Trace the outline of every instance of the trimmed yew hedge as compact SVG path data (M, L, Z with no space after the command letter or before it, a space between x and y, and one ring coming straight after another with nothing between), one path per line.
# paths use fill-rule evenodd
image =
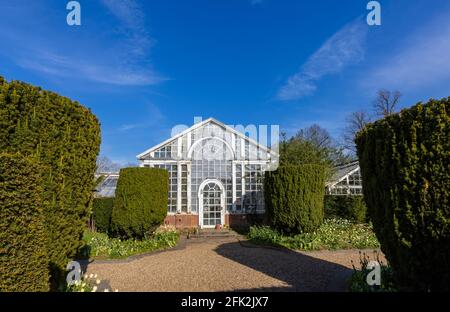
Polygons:
M90 207L96 163L96 158L99 151L100 139L100 127L97 118L86 108L76 102L52 92L18 81L7 82L0 78L0 150L7 152L20 152L25 156L31 155L40 163L46 167L43 176L43 195L45 222L48 251L52 273L52 284L55 288L64 278L63 274L68 260L74 257L82 243L81 238L90 214Z
M114 202L114 198L94 198L93 203L93 216L95 223L95 227L97 232L108 233L110 232L111 220L112 211Z
M275 171L267 171L265 175L264 186L264 192L266 209L272 226L285 233L294 234L314 231L322 224L324 215L324 203L325 177L324 167L319 165L289 165L285 166L281 166Z
M167 214L168 196L168 173L166 169L148 168L127 168L121 169L115 195L114 204L111 221L111 228L113 233L118 236L125 238L143 238L152 230L163 223L164 219Z
M46 246L42 200L41 169L34 161L17 154L2 154L0 156L0 292L45 291L49 291L49 272L48 267L49 261Z
M341 218L345 219L359 223L363 223L367 221L367 208L364 201L363 196L355 195L325 195L324 202L324 206L325 218Z
M439 100L431 100L425 104L420 103L395 115L386 118L369 125L357 135L356 141L363 180L363 191L369 214L382 249L388 259L400 288L417 290L450 291L450 208L449 203L450 181L450 120L449 116L450 98Z

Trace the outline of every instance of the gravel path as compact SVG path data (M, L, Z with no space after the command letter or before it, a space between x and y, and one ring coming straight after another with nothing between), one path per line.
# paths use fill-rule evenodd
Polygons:
M202 239L181 240L179 246L170 250L153 253L124 260L94 261L88 265L87 273L96 273L102 279L107 280L112 288L121 291L346 291L346 281L351 274L351 259L359 265L359 250L300 252L255 246L247 242L240 242L235 238L212 238Z

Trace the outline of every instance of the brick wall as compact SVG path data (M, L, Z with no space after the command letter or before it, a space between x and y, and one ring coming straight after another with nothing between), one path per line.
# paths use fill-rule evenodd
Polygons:
M173 225L178 228L188 228L197 227L199 224L199 216L192 214L178 214L174 215L169 215L165 217L164 223L168 225ZM256 217L254 215L240 214L225 214L225 224L232 226L230 227L237 226L243 226L247 225L248 219ZM263 219L265 215L260 215L261 219Z

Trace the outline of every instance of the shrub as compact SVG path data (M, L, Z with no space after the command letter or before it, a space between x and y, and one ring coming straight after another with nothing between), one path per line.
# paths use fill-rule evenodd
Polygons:
M109 233L110 231L111 220L111 216L112 212L114 199L112 198L95 198L93 201L93 216L95 223L95 227L98 232Z
M438 101L432 100L425 104L420 103L409 109L402 110L399 114L393 115L369 125L357 135L356 141L363 180L363 189L369 215L374 225L374 229L392 269L399 286L404 289L450 291L450 209L449 202L450 180L450 140L449 133L450 129L449 108L450 98Z
M283 236L276 230L268 226L252 226L249 228L248 237L249 239L257 243L263 243L271 245L275 245L278 244Z
M362 196L348 196L326 195L324 201L324 208L325 218L341 218L353 221L360 223L366 222L367 220L366 212L367 210L365 203Z
M309 232L314 230L322 224L324 214L323 205L324 191L325 187L324 180L324 167L317 165L306 165L288 166L281 166L275 171L267 171L264 182L264 191L266 208L271 224L277 229L286 233L296 233Z
M122 237L131 238L129 237L142 238L150 231L154 229L162 223L167 213L168 197L168 173L165 169L147 168L126 168L120 170L119 180L118 180L112 215L112 229L114 233Z
M49 291L49 285L48 256L46 250L46 245L43 213L42 206L41 168L31 160L18 154L0 154L0 278L0 292L9 291Z
M43 200L48 251L52 270L52 284L55 289L62 281L68 259L73 258L82 244L81 238L90 214L90 209L96 161L100 143L100 129L98 120L89 110L78 103L54 93L19 81L12 81L8 83L3 80L0 83L0 150L13 153L18 151L27 156L31 155L47 168L44 172L43 179Z

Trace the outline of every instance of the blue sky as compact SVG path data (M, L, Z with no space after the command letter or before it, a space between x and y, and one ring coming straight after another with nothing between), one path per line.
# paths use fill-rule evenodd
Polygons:
M119 163L136 162L135 155L169 137L171 128L178 124L192 125L194 116L214 117L228 124L277 124L290 135L299 129L317 123L327 129L338 139L345 124L345 116L354 110L370 109L376 91L381 88L401 90L402 95L401 106L405 107L430 98L442 98L450 95L450 0L398 0L380 1L382 9L382 25L369 27L365 21L367 1L309 0L288 1L272 0L194 0L190 1L98 0L80 0L82 26L68 26L66 22L66 0L0 0L0 74L8 80L22 80L54 91L78 101L92 109L102 123L102 153Z

